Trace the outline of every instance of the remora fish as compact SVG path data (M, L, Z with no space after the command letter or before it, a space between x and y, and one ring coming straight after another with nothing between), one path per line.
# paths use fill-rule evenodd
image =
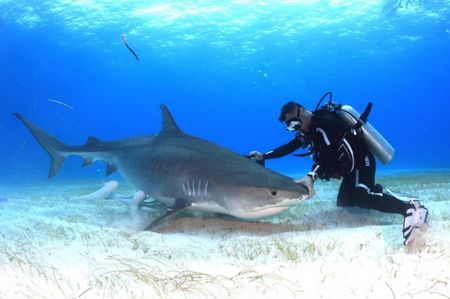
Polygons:
M19 114L15 114L24 124L39 143L51 156L50 178L56 174L67 156L78 155L84 158L83 166L91 164L95 160L105 160L107 165L107 175L117 170L137 189L169 206L165 214L152 221L147 229L153 228L183 209L188 209L226 214L239 218L252 219L274 215L283 212L291 206L308 198L308 191L304 186L297 184L290 178L261 166L224 147L185 133L179 129L167 107L161 104L162 118L162 127L158 135L150 135L107 142L103 142L94 137L89 137L86 144L78 146L68 146L51 136Z
M72 198L70 199L73 200L87 200L92 201L101 199L105 199L111 196L116 189L117 189L119 185L117 181L107 181L103 186L103 187L96 191L92 193L85 195Z

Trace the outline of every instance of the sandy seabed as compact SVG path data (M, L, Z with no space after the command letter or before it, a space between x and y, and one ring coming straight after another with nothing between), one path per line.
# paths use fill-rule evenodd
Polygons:
M334 204L339 182L318 183L316 196L276 217L247 222L216 215L185 213L155 232L141 230L157 215L157 211L135 209L113 200L75 201L68 198L96 191L101 185L100 181L87 181L47 182L37 185L0 185L0 294L0 298L439 298L450 298L450 171L428 172L395 174L380 176L378 181L394 190L416 195L429 210L428 225L418 230L414 242L406 248L403 244L401 216L354 208L339 208ZM122 182L118 192L125 194L132 192L131 186Z

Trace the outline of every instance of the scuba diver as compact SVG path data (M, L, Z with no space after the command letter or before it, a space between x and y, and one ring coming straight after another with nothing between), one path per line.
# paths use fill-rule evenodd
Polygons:
M313 112L306 109L297 102L288 102L283 106L278 120L286 124L286 129L296 133L295 137L288 143L263 154L257 151L250 152L249 157L261 163L266 159L271 159L285 156L299 149L309 147L309 152L300 156L310 155L314 161L311 172L304 178L296 182L305 185L310 191L310 197L314 194L313 184L318 179L329 181L331 179L342 179L337 198L337 207L357 207L376 210L381 212L401 214L404 218L403 229L404 245L409 244L414 237L413 231L426 222L428 211L417 199L395 193L375 182L376 163L374 154L384 163L391 161L395 149L366 121L372 105L370 102L363 114L359 115L352 107L339 105L332 102L332 95L329 91L321 99ZM319 107L323 99L329 95L330 100L326 105Z

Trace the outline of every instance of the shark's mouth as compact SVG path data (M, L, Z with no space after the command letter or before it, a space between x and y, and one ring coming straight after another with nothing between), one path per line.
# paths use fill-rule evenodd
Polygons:
M305 195L295 199L289 199L287 198L274 205L269 205L261 207L256 208L249 212L245 213L246 216L240 216L240 218L258 218L272 216L280 213L286 210L292 206L297 204L308 198L308 195Z
M299 197L294 199L290 198L286 198L282 200L278 203L274 205L270 205L263 207L257 208L259 209L263 209L277 207L289 207L293 205L295 205L302 202L304 200L308 198L308 195L303 195Z

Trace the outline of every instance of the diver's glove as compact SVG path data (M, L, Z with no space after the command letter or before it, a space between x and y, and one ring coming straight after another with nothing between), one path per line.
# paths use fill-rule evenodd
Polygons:
M256 160L261 161L259 160L264 160L264 154L263 154L258 151L251 151L249 154L250 159L252 160Z

